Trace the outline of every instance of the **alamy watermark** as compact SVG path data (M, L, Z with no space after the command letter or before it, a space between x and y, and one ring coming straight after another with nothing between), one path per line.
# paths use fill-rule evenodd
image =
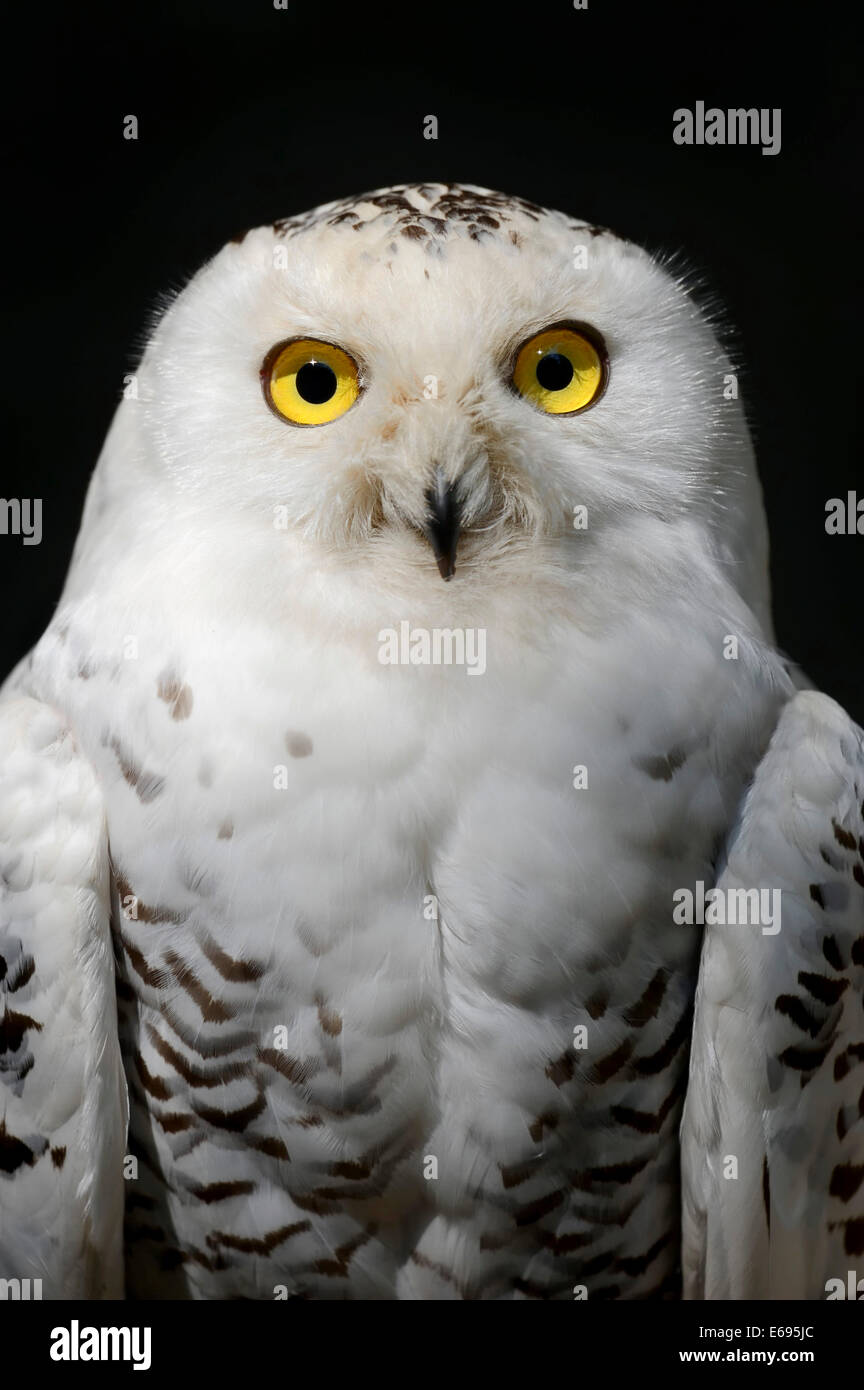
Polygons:
M705 888L704 882L700 880L695 883L695 891L688 888L678 888L673 893L673 922L684 925L747 925L760 926L763 935L776 935L781 928L782 890L775 888Z
M781 148L781 108L743 108L733 109L705 108L705 102L697 101L694 110L679 107L673 114L673 141L680 145L760 145L763 155L778 155Z
M392 628L382 629L378 634L379 649L378 660L383 665L447 665L464 666L468 675L483 675L486 669L486 628L460 628L413 628L407 620L402 620L398 629Z
M21 535L24 545L37 545L41 543L42 535L42 499L34 499L0 498L0 535Z

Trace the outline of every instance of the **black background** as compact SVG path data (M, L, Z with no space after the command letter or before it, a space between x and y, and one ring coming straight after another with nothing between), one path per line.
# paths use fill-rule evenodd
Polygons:
M768 508L779 640L826 690L864 721L860 588L864 537L826 535L825 502L864 482L853 443L858 376L860 287L857 203L860 124L854 96L861 56L850 34L852 5L589 1L588 11L575 11L571 0L473 6L294 3L278 12L270 0L180 0L166 3L33 7L25 32L7 49L5 128L13 156L6 178L6 419L2 495L43 498L43 543L27 548L16 537L0 537L0 557L11 575L0 667L7 670L41 634L60 594L90 471L160 291L181 285L231 234L331 199L393 182L440 179L489 185L606 225L656 250L681 254L719 296L745 364L741 385L754 431ZM782 107L782 151L774 158L749 147L679 147L672 142L672 112L701 100L719 107ZM138 141L123 140L123 116L139 119ZM423 117L438 116L439 140L423 139Z

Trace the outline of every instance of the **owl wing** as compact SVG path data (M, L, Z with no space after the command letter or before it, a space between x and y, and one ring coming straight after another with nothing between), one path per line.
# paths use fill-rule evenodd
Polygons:
M762 926L705 925L687 1096L682 1125L683 1244L684 1296L691 1299L825 1299L827 1280L864 1275L864 823L864 735L837 704L822 694L802 691L787 705L749 791L718 877L719 889L780 889L780 931Z
M0 1275L5 1279L42 1279L42 1298L122 1297L123 1161L126 1133L127 1099L118 1041L109 912L108 845L101 794L93 771L61 718L49 707L26 697L0 703Z

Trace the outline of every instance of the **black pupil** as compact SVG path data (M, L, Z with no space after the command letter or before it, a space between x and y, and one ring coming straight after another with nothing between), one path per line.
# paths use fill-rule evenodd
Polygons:
M296 389L302 399L311 404L322 404L330 400L337 390L337 378L331 367L321 362L311 361L304 364L296 374Z
M574 374L573 367L568 358L558 352L550 352L541 359L537 366L536 371L537 380L542 388L549 391L559 391L567 387L572 380Z

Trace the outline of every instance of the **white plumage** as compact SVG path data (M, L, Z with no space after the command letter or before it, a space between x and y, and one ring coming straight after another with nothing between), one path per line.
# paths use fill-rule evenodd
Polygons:
M96 469L63 599L42 641L8 682L1 714L0 850L6 887L0 942L35 962L26 987L0 981L8 1021L0 1097L0 1277L42 1277L51 1296L111 1293L124 1251L128 1292L145 1297L538 1298L675 1296L681 1284L679 1129L701 929L672 921L673 893L713 875L755 773L722 873L729 882L781 887L795 904L776 938L749 927L707 931L683 1136L685 1292L692 1296L820 1296L828 1268L860 1257L862 1122L853 1094L861 994L861 735L829 700L794 690L771 636L762 503L742 412L723 390L730 363L686 291L641 250L602 230L485 190L426 184L384 191L251 232L217 254L161 317ZM609 357L606 390L578 414L547 414L513 388L514 354L550 325L601 337ZM302 338L357 363L356 403L325 425L290 424L274 407L273 348ZM485 631L486 673L472 680L461 665L382 665L381 632L411 628ZM806 1017L775 1002L799 987L801 969L840 1005L806 1003L813 1069L789 1061L784 1031ZM106 963L112 936L131 1127L122 1169L123 1103ZM823 847L846 899L809 893ZM759 1226L765 1170L773 1171L771 1236ZM739 1156L737 1187L717 1176L728 1152ZM847 1055L840 1137L834 1074ZM75 1203L56 1195L65 1172L77 1181ZM838 944L826 975L825 934Z

